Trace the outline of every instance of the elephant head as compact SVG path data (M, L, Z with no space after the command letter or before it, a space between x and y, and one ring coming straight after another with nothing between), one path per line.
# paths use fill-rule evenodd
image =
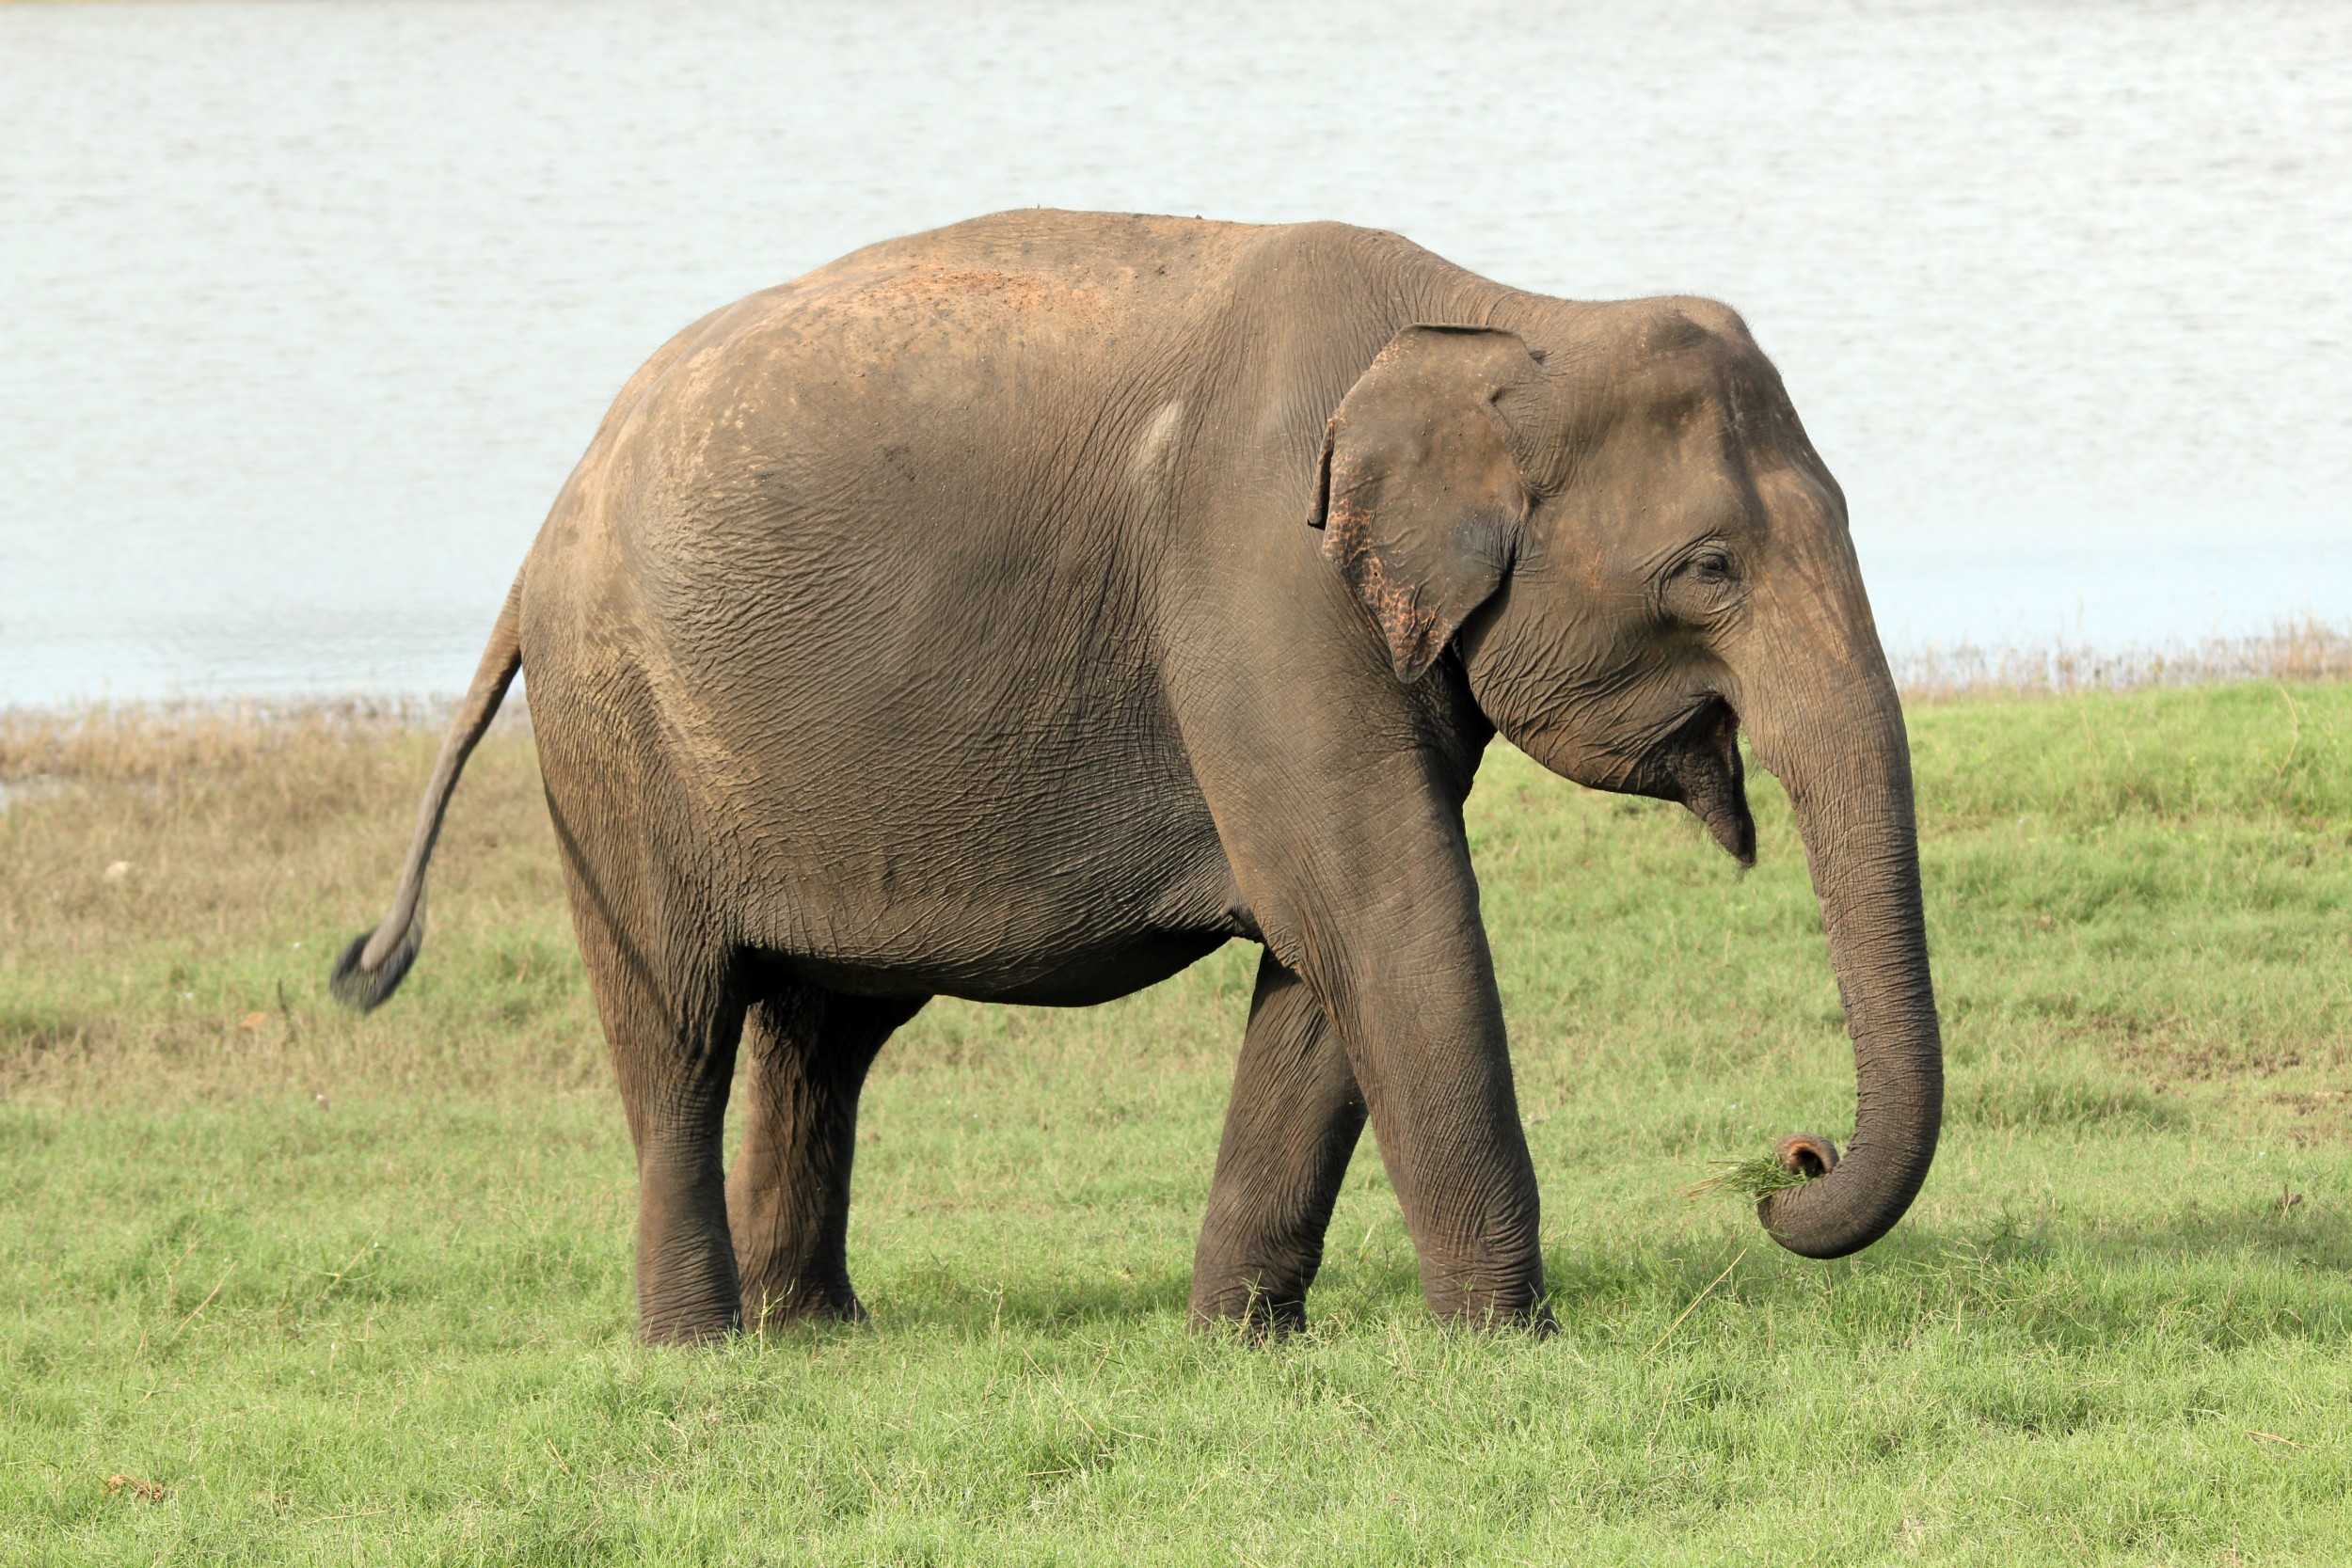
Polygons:
M1764 1199L1758 1216L1776 1242L1800 1254L1829 1259L1865 1248L1899 1220L1924 1180L1939 1136L1942 1053L1922 918L1908 748L1900 705L1873 626L1837 486L1810 445L1776 373L1735 314L1711 301L1676 299L1583 307L1522 297L1501 327L1410 326L1396 336L1348 392L1327 427L1315 517L1327 556L1374 618L1399 680L1417 681L1453 646L1473 699L1499 732L1549 768L1587 786L1683 801L1742 864L1755 857L1738 736L1786 786L1798 820L1856 1054L1856 1127L1845 1159L1807 1135L1783 1140L1783 1161L1815 1180Z

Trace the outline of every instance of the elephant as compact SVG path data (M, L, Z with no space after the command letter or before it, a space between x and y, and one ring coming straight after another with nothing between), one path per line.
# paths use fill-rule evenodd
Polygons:
M1194 1265L1190 1312L1264 1335L1299 1326L1340 1184L1367 1118L1408 1227L1427 1307L1446 1322L1547 1328L1538 1196L1462 814L1485 749L1497 735L1577 784L1682 802L1743 865L1756 855L1740 744L1788 789L1853 1047L1858 1106L1847 1153L1811 1133L1782 1141L1783 1163L1808 1180L1759 1200L1760 1224L1796 1254L1831 1259L1868 1246L1902 1217L1927 1174L1941 1127L1941 1046L1925 937L1906 728L1851 546L1845 500L1740 316L1694 296L1584 304L1499 286L1385 230L1031 210L878 244L703 317L669 341L624 386L531 546L438 756L388 916L342 953L330 990L360 1010L386 1000L419 953L427 864L463 764L521 670L576 929L636 1149L638 1332L655 1343L863 1313L845 1259L857 1100L876 1053L930 998L1089 1006L1154 984L1237 937L1263 947ZM740 1151L725 1170L721 1137L739 1051L748 1050Z

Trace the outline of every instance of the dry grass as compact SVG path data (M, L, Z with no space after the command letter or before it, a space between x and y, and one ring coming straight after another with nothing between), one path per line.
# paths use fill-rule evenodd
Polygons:
M2256 680L2300 683L2352 677L2352 628L2337 627L2309 614L2277 621L2269 632L2246 637L2109 647L2063 641L2012 643L1988 647L1967 642L1903 651L1891 658L1898 683L1908 701L1943 701L1976 695L2067 693L2094 690L2120 691L2153 687L2193 687Z
M589 1023L452 1014L428 1051L388 1057L320 994L331 931L350 935L381 911L449 705L384 700L237 705L111 705L64 713L0 712L0 1094L21 1101L153 1100L161 1092L212 1102L276 1092L335 1099L362 1082L389 1090L491 1085L548 1071L556 1052L560 1082L601 1081ZM439 892L470 891L437 916L436 948L479 984L504 974L548 1002L579 989L525 718L517 712L475 756L436 874Z
M118 784L183 780L193 775L234 773L260 764L304 755L323 745L336 748L402 736L440 735L455 706L451 699L358 695L341 698L104 704L71 709L0 709L0 790L34 793L66 783ZM511 697L493 724L494 733L527 733L527 707Z

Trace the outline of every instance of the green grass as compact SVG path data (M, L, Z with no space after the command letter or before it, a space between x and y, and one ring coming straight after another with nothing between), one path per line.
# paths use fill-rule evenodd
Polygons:
M569 936L526 739L495 736L475 760L437 861L432 941L397 1002L358 1021L325 1001L326 963L386 896L434 742L396 727L314 721L159 724L118 717L1 728L0 1078L0 1562L2345 1563L2352 1546L2352 685L2255 686L1932 705L1914 715L1927 885L1951 1080L1943 1153L1913 1216L1862 1258L1820 1265L1779 1253L1732 1194L1679 1195L1786 1131L1851 1131L1851 1061L1785 801L1756 789L1762 864L1741 876L1678 809L1582 792L1499 750L1471 811L1544 1208L1558 1338L1456 1334L1424 1319L1404 1228L1368 1142L1348 1180L1308 1335L1267 1349L1186 1331L1185 1278L1252 968L1236 947L1126 1003L1073 1013L935 1004L885 1053L866 1101L851 1258L873 1323L683 1354L631 1342L629 1151Z

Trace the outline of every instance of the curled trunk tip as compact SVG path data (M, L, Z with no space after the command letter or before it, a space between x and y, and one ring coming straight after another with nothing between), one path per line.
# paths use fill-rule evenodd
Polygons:
M1941 1097L1939 1083L1933 1095L1934 1106L1923 1118L1929 1131L1923 1142L1852 1146L1841 1161L1830 1141L1813 1134L1793 1134L1779 1141L1774 1151L1785 1168L1808 1178L1801 1184L1764 1196L1757 1203L1757 1219L1777 1244L1801 1256L1827 1259L1849 1256L1876 1243L1900 1220L1923 1183L1933 1156Z
M1772 1150L1773 1158L1785 1171L1810 1180L1825 1176L1836 1166L1839 1157L1836 1147L1833 1141L1822 1135L1807 1132L1798 1132L1787 1135L1776 1142Z

